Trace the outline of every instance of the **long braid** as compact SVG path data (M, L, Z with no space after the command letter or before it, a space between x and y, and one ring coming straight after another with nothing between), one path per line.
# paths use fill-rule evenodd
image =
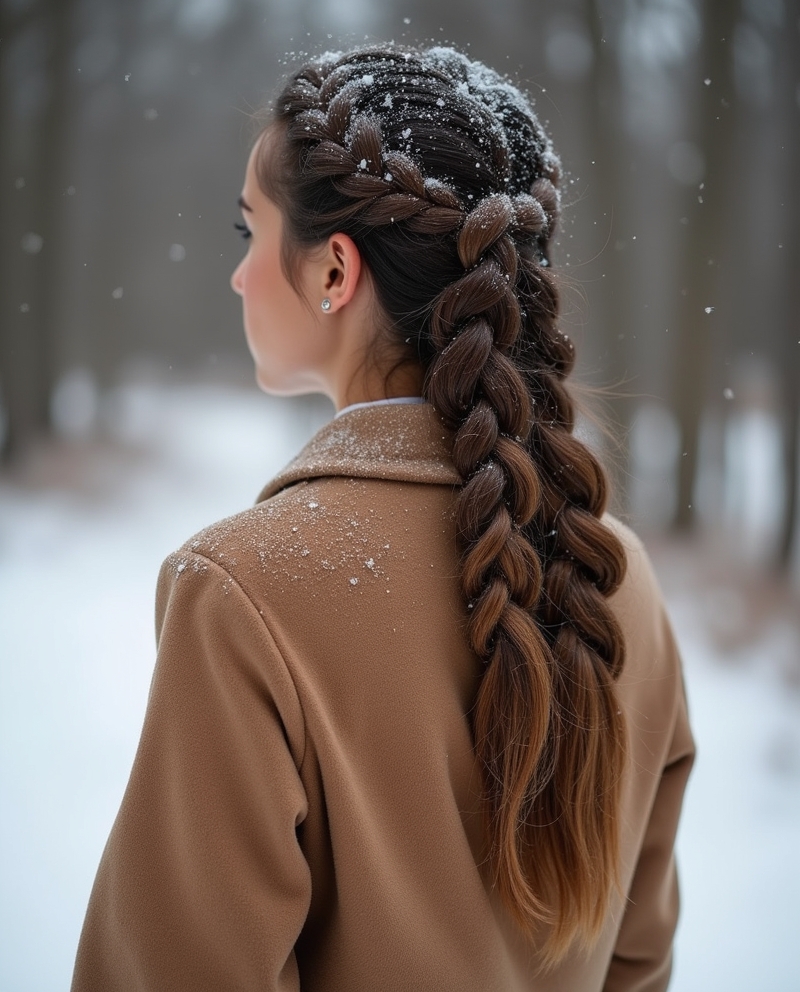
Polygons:
M574 408L563 382L575 362L570 341L557 330L558 296L549 268L549 242L558 219L558 164L527 102L499 77L448 49L415 54L387 48L316 60L295 74L277 99L274 120L280 142L263 142L258 175L264 191L281 206L287 223L286 261L340 229L354 238L372 274L379 299L397 334L426 368L424 393L453 433L453 460L464 481L457 502L462 587L468 609L469 643L486 664L472 715L475 747L483 768L490 859L500 895L520 924L532 932L545 925L542 961L557 962L577 936L587 942L598 934L617 871L617 811L625 736L613 689L623 661L623 638L606 600L624 575L624 552L616 536L601 521L606 499L605 476L593 455L573 436Z
M554 725L552 738L555 745L551 783L540 799L536 823L558 823L560 832L570 838L570 846L556 846L564 862L538 856L534 863L538 889L560 893L561 904L593 924L596 933L603 921L606 900L593 899L591 890L571 891L564 883L570 872L581 872L591 879L597 892L608 893L615 883L615 857L619 841L616 815L625 749L625 730L612 687L624 664L624 638L607 601L624 577L625 558L617 539L601 521L608 500L605 474L591 451L574 436L574 406L563 382L574 366L574 349L567 336L557 329L558 295L549 269L525 258L518 291L537 333L526 337L527 349L522 356L528 388L539 412L528 440L528 450L539 468L542 500L527 532L544 563L543 589L535 613L553 656ZM537 194L548 212L551 229L556 222L557 199L542 182ZM555 925L554 944L571 936L562 911Z
M433 342L440 350L430 367L425 393L454 432L453 461L465 481L458 498L457 523L463 546L461 581L470 609L469 635L473 647L487 664L475 705L473 721L476 745L485 769L487 811L492 822L493 857L501 893L527 917L549 919L548 907L532 888L519 884L525 877L517 835L527 802L546 786L547 763L542 760L550 734L550 702L553 697L550 651L531 612L541 595L542 573L539 559L523 531L535 515L541 498L538 474L524 443L531 429L532 405L526 384L510 356L519 336L521 321L516 294L517 254L508 232L519 221L509 196L485 198L465 219L456 244L467 274L449 286L436 302L431 323ZM538 219L535 208L526 214Z

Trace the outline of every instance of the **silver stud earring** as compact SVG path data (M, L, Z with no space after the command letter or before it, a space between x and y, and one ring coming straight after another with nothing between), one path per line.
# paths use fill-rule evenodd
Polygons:
M330 311L332 304L329 298L325 297L321 302L321 309L325 312Z

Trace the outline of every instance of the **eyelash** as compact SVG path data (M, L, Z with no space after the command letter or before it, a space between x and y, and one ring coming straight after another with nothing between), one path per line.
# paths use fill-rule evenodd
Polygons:
M240 232L242 237L245 239L249 239L252 233L246 225L242 223L235 222L234 225L235 229Z

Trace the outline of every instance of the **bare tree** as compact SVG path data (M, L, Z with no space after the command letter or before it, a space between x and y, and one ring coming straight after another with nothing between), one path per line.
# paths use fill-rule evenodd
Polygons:
M785 254L784 273L780 281L782 311L779 331L780 353L779 370L784 443L785 499L778 552L778 566L786 571L790 566L794 539L800 515L800 494L798 485L800 436L800 277L800 191L798 187L798 171L800 167L800 106L797 99L800 94L800 18L795 10L782 34L779 81L779 110L783 140L782 147L781 191L783 204L783 227L780 236Z
M628 461L627 434L632 415L632 402L626 394L630 377L630 345L634 331L632 310L630 304L630 273L622 263L614 247L624 226L626 191L624 187L624 164L630 156L631 146L621 122L621 83L619 62L613 39L614 26L609 22L608 5L598 0L588 0L586 13L594 54L593 70L584 91L585 114L582 122L591 154L591 175L595 177L592 194L596 216L603 227L605 242L601 256L601 284L593 299L593 321L597 332L600 364L607 380L609 404L617 432L617 448L607 460L613 483L612 489L616 512L623 512L627 509Z
M735 132L735 104L732 73L732 42L738 5L724 0L705 0L703 30L698 73L689 91L697 107L695 126L696 143L704 152L706 166L704 186L700 194L694 189L687 193L685 238L682 246L677 336L672 389L673 407L677 415L681 434L682 456L679 461L678 502L675 525L678 529L691 530L695 522L693 494L697 471L700 424L706 401L713 349L713 340L709 296L715 275L714 260L719 259L729 204L729 176Z
M3 213L9 215L11 238L6 231L2 240L2 316L0 320L0 378L9 426L4 452L7 458L20 450L28 436L47 427L51 392L54 383L58 314L57 281L62 214L63 164L68 129L69 67L75 0L43 0L27 14L13 19L3 4L1 29L5 49L8 42L19 42L24 31L44 46L43 105L26 127L13 119L19 88L30 82L22 75L2 74L9 79L8 90L0 94L3 129L10 137L2 142ZM29 194L24 202L13 195L18 186ZM30 293L30 300L19 300L21 285ZM22 166L22 174L12 181L12 173Z

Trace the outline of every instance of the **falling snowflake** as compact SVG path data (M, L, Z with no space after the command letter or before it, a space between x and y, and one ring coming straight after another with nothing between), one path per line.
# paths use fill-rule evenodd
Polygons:
M38 234L34 232L28 232L23 237L21 241L21 248L28 254L34 255L39 253L43 246L43 238Z

